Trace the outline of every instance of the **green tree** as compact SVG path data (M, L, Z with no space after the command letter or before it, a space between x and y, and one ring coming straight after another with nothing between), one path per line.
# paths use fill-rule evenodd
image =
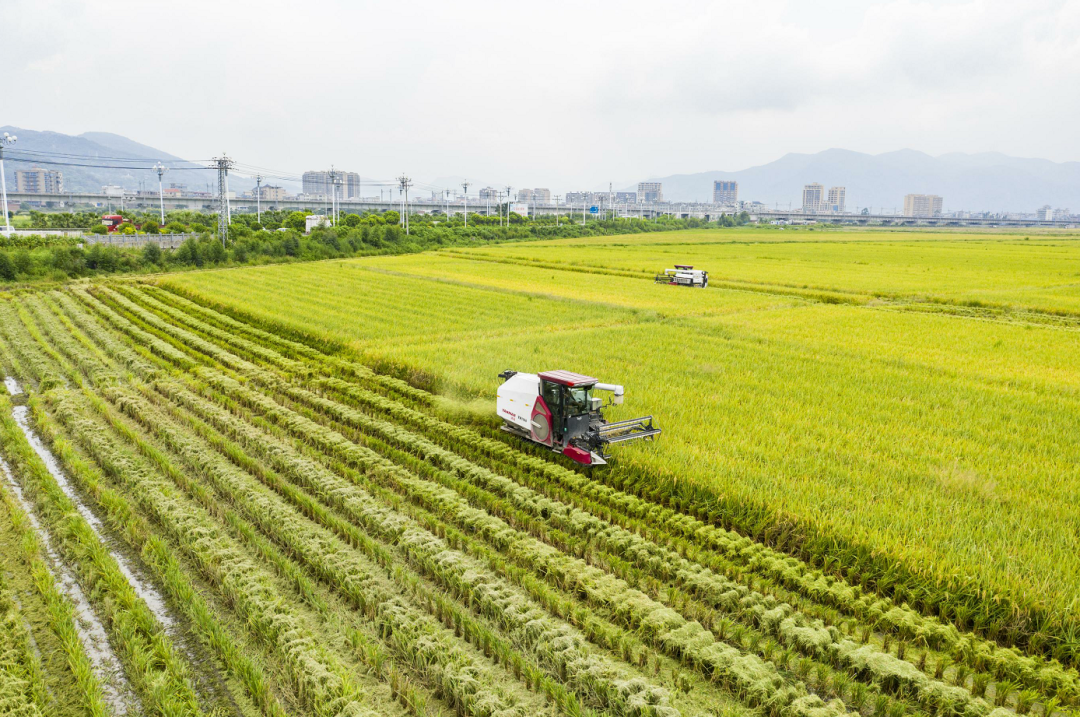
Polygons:
M282 223L284 227L300 232L306 231L306 213L299 211L294 211L289 214Z
M120 228L117 233L124 235L132 235L137 233L137 232L133 224L125 223Z
M225 248L220 241L212 241L206 251L206 257L207 261L216 264L222 263L227 260L228 256Z
M24 247L13 254L12 261L17 273L27 275L31 274L33 267L33 261L29 252Z
M181 234L187 232L187 227L183 224L175 220L169 222L165 227L165 233L172 234Z
M88 230L90 234L103 235L108 233L107 227L102 224L98 224L91 226Z
M381 215L382 218L387 225L397 225L400 221L400 216L399 212L392 210L388 210Z
M13 281L16 276L16 269L8 253L4 251L0 251L0 279L7 281Z
M360 225L361 219L359 215L353 214L347 214L342 221L345 226L350 228L354 228Z
M159 245L155 242L149 242L143 247L142 254L142 259L145 264L152 265L156 265L161 264L163 253Z
M157 219L145 221L141 226L141 231L148 234L160 234L160 227Z

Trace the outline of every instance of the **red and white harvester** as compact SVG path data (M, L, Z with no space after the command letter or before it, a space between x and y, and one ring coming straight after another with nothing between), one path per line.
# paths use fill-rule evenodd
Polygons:
M606 449L608 445L641 439L650 439L660 434L661 430L653 426L652 416L608 423L602 415L603 407L622 404L624 393L623 386L603 383L594 378L563 370L550 371L531 374L508 370L498 374L504 381L497 393L497 413L503 420L502 430L552 449L584 465L602 465L608 463ZM601 398L592 395L597 391L612 392L612 401L605 405Z
M663 274L656 275L654 279L656 283L680 286L707 288L708 284L708 272L703 270L696 270L690 265L676 265L674 269L666 269Z

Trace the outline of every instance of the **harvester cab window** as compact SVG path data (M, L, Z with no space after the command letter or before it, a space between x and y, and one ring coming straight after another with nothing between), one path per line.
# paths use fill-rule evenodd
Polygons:
M589 412L590 408L589 403L590 391L589 387L568 388L567 416L578 415Z
M547 381L542 381L542 394L544 401L548 408L556 419L562 415L562 386L556 383Z

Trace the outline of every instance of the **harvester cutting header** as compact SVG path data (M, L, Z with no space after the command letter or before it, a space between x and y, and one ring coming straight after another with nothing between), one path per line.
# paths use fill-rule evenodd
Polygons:
M694 270L692 265L676 265L674 269L666 269L663 274L656 275L654 279L655 283L702 288L706 288L708 284L708 272L703 270Z
M605 449L612 444L653 437L662 432L653 426L652 416L610 423L603 418L603 400L593 395L595 391L612 392L611 405L621 405L624 394L623 386L603 383L594 378L563 370L550 371L531 374L508 370L498 374L505 381L497 391L497 413L504 421L502 430L550 448L584 465L604 465L609 457Z

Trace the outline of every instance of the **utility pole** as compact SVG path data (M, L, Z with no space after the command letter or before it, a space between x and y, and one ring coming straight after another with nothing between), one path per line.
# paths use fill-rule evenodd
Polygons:
M219 209L219 224L218 229L223 247L227 245L228 229L231 220L231 210L229 205L227 183L228 171L235 163L224 154L220 157L212 159L218 171Z
M509 217L510 209L509 209L511 198L511 186L507 184L506 189L506 199L507 197L506 206L506 225L509 229Z
M161 226L165 226L165 215L163 205L163 181L162 183L163 174L169 170L159 161L154 167L155 170L159 178L159 200L160 206Z
M408 200L408 190L411 185L411 179L403 174L398 179L403 196L403 223L407 236L409 233Z
M446 217L448 223L450 218L449 209L449 197L450 189L444 189L444 193L446 208Z
M560 195L554 195L555 206L556 210L555 214L556 216L556 224L558 228L560 226L559 205L560 199L561 199Z
M467 180L462 183L463 190L464 204L465 226L467 229L467 192L469 184Z
M261 175L256 175L257 187L256 192L257 206L257 221L261 226Z
M586 222L586 214L588 199L588 192L582 192L583 197L582 202L583 200L583 207L582 226L585 226Z
M4 148L17 142L17 137L4 132L0 139L0 195L2 195L2 210L4 218L4 231L5 235L11 234L13 229L10 223L6 191L6 180L4 176L3 153Z
M613 186L611 182L609 182L609 191L608 198L609 202L608 207L612 212L612 219L615 219L615 214L613 200L613 192L612 188Z

